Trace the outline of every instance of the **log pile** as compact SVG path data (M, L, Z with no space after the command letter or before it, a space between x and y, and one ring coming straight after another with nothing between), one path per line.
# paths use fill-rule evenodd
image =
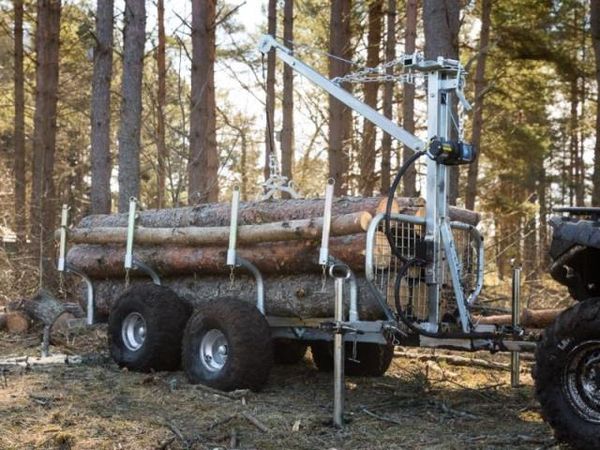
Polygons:
M238 218L238 255L254 263L267 278L266 283L267 313L276 315L300 317L326 317L332 314L332 285L321 291L321 270L318 262L324 199L291 199L240 203ZM136 223L134 255L157 272L162 277L168 277L164 284L174 288L177 293L197 302L232 295L253 300L254 281L240 276L231 287L227 276L230 270L225 264L229 234L230 206L227 202L189 207L139 212ZM72 245L66 261L95 280L96 300L99 315L106 314L110 305L125 287L123 265L128 218L126 214L86 216L69 234L69 241ZM330 246L330 254L345 262L358 274L364 272L364 255L367 228L372 217L385 210L386 199L382 197L366 198L338 198L333 201ZM423 214L423 199L399 198L394 201L392 212L411 215ZM451 207L450 219L477 225L479 218L476 213ZM362 313L372 316L380 315L379 309L364 287L360 295L361 302L368 306ZM131 272L132 278L143 274Z

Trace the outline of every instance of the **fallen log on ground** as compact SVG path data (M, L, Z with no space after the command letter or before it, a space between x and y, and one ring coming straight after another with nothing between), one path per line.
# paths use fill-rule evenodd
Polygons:
M496 370L509 371L510 369L510 364L501 363L477 358L469 358L456 355L436 354L430 354L402 351L395 351L394 356L408 359L412 359L420 361L428 361L443 362L451 365L467 367L477 367Z
M183 247L154 245L149 247L135 247L134 255L162 276L198 274L228 274L230 270L226 263L227 246L214 247ZM251 261L265 274L292 274L321 272L322 268L318 263L320 242L316 241L296 241L294 242L273 242L238 248L238 255ZM68 253L67 262L93 278L111 278L125 276L123 263L126 249L122 246L108 245L84 245L73 246ZM357 272L364 270L364 256L366 237L365 233L353 235L330 238L330 254L343 261ZM132 271L131 275L139 275L139 273Z
M333 279L327 278L323 290L321 274L299 274L283 276L274 275L265 280L265 307L267 315L305 319L319 317L333 317ZM163 284L174 290L179 296L195 305L205 302L220 301L227 298L235 297L256 304L256 286L253 279L244 274L244 270L238 269L233 282L226 276L179 277L165 278ZM124 279L94 280L96 315L101 320L107 317L111 307L126 288ZM358 285L359 311L360 318L372 320L383 318L379 305L371 293L363 277L357 276ZM151 282L146 279L132 279L130 287ZM349 307L349 296L347 288L344 298L346 312ZM84 300L85 288L82 284L79 297Z
M28 331L30 322L39 322L49 327L49 337L51 337L53 342L63 342L69 333L69 322L77 318L73 311L72 306L68 306L54 297L50 292L42 289L32 298L11 302L8 306L9 311L7 319L7 329L21 330L23 331L12 331L23 333Z
M541 329L551 325L559 314L564 311L564 308L554 309L545 309L535 310L526 308L522 310L520 317L520 325L524 327L535 328ZM482 324L512 325L512 316L508 314L505 315L479 316L474 317L474 322Z
M196 246L209 245L227 245L230 235L230 226L217 226L203 227L189 226L185 227L153 228L137 227L135 233L135 245L192 245ZM237 241L238 245L283 241L320 239L323 228L323 218L312 218L262 224L246 225L239 226L237 232ZM69 241L76 244L104 244L125 243L127 238L127 229L120 227L104 227L74 228L69 231ZM359 233L366 231L373 215L365 211L331 217L330 236L341 236Z
M30 319L27 314L23 312L15 311L11 311L6 314L6 328L7 332L14 334L24 334L28 332L30 327Z

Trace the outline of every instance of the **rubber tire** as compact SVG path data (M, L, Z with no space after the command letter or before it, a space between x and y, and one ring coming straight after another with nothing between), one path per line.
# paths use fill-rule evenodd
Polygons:
M177 370L180 366L181 342L185 325L192 312L191 306L168 287L151 284L132 286L122 294L114 304L110 312L108 322L108 334L110 354L115 362L121 367L125 367L131 370L142 372L168 370ZM136 351L129 350L124 344L121 333L122 322L131 312L138 312L144 319L146 323L146 338L141 348Z
M385 374L392 362L394 350L394 346L390 344L384 345L371 343L357 342L357 357L358 363L347 358L352 354L353 346L353 342L346 342L345 352L346 356L344 369L345 375L350 376L373 377L379 377ZM311 350L314 362L318 370L322 372L329 372L333 371L333 344L330 342L319 341L311 344Z
M273 344L274 361L276 364L291 365L296 364L303 360L307 350L308 346L305 342L293 339L279 338L281 339L274 339Z
M535 357L536 363L532 373L535 383L535 390L536 396L541 405L542 416L552 427L557 440L568 443L575 448L582 449L600 449L600 425L591 423L580 417L574 409L562 388L564 368L568 362L569 352L579 344L588 340L600 338L600 298L593 298L581 302L564 311L556 318L554 323L545 330L541 341L536 348Z
M188 322L184 334L182 348L182 365L191 383L195 384L200 383L224 391L247 388L256 391L260 390L267 381L273 362L273 349L269 325L265 318L254 305L234 298L224 298L200 306ZM228 355L224 367L218 371L209 371L199 359L201 338L212 329L218 329L224 334L228 342Z

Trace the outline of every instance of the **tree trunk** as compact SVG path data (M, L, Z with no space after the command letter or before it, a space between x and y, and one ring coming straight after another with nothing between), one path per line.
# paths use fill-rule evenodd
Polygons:
M15 153L14 162L14 195L15 231L17 238L17 245L20 249L26 241L26 176L25 123L24 76L23 59L24 61L23 38L23 15L24 11L23 0L14 0L14 96L15 100L14 111L14 149Z
M39 253L42 285L52 284L52 273L54 269L54 248L53 235L56 221L57 203L54 181L54 172L56 137L59 64L59 57L61 4L60 0L38 0L37 7L36 48L36 95L34 120L32 185L31 202L31 240L33 252Z
M418 6L418 0L406 0L406 7L405 49L405 54L414 54L416 47L417 26ZM414 110L415 86L410 83L404 83L403 87L402 108L402 114L403 126L409 133L414 133L415 129ZM403 195L409 197L417 197L416 178L416 168L413 164L405 173L402 180ZM412 155L413 151L404 145L403 150L403 160L405 161Z
M154 269L162 276L178 276L198 274L229 274L230 268L226 265L227 247L216 242L210 246L178 246L162 244L147 246L136 246L135 256ZM278 241L249 245L240 244L237 250L237 254L255 264L262 273L276 274L321 273L322 268L318 263L320 242L314 239L299 241ZM126 249L121 245L105 245L77 245L72 247L68 254L68 262L92 278L102 279L124 277L125 271L123 264ZM364 271L366 233L331 238L329 247L332 255L348 264L355 271Z
M283 79L282 119L281 144L281 159L282 175L292 181L293 175L294 151L294 93L293 70L289 65L284 64ZM294 0L285 0L284 7L284 40L285 44L288 48L293 49L292 43L294 38L293 33L294 11ZM289 194L283 193L283 198L289 198Z
M198 226L212 227L219 226L229 226L230 222L231 208L229 203L215 203L189 207L140 211L138 215L137 225L142 227L171 228L179 227ZM250 225L302 219L319 218L323 216L324 206L324 199L288 199L264 201L241 202L239 206L238 225ZM374 216L380 211L380 205L385 205L387 198L377 197L368 198L352 197L334 198L332 205L332 215L339 215L365 211ZM127 227L128 213L109 215L96 215L84 217L76 227L80 228L107 227ZM423 199L395 198L400 212L413 212L424 204ZM467 212L471 215L478 216L474 213Z
M320 240L324 221L320 218L315 218L238 226L237 239L238 244L251 244L265 242L299 240ZM151 228L140 227L135 230L135 244L168 245L226 245L229 241L230 226L225 226L203 227ZM96 227L92 228L75 228L69 231L70 243L105 244L114 243L125 244L128 230L124 227ZM330 235L337 236L365 232L372 218L370 213L362 211L332 217Z
M276 151L274 143L275 87L275 78L276 58L275 51L271 50L267 56L266 102L265 117L266 122L265 131L265 164L263 170L265 181L269 179L270 175L270 155ZM269 0L268 5L268 33L272 36L276 36L277 30L277 0Z
M352 130L352 113L350 109L333 97L329 95L329 134L328 143L329 177L336 181L334 189L336 196L346 195L348 187L349 153L346 149L350 142ZM351 0L332 0L330 5L330 20L329 53L343 59L329 58L329 79L346 75L350 70L350 64L346 61L352 59L352 51L351 40L352 36L351 25ZM342 83L343 88L350 91L349 83Z
M301 319L333 317L333 281L328 278L323 289L321 273L312 274L272 275L265 280L265 308L268 315ZM174 277L163 279L164 283L185 299L195 304L208 301L215 301L228 297L234 297L256 304L256 285L253 279L247 276L242 269L237 269L232 283L228 276L219 275L213 276L200 276ZM99 280L94 283L96 312L99 320L107 317L112 305L125 289L125 283L123 279ZM363 320L373 320L383 318L380 307L370 291L363 277L357 274L359 306L359 317ZM131 284L132 288L140 284L148 283L148 279L132 279ZM345 311L349 308L349 296L344 295ZM82 291L81 299L85 298Z
M93 214L109 214L111 210L111 190L110 186L111 170L110 135L110 96L112 73L113 27L113 0L98 0L96 15L96 46L94 50L94 66L92 82L91 119L91 210Z
M216 15L215 7L216 0L192 0L192 58L190 132L190 158L188 164L188 203L193 204L217 201L219 188L218 183L218 153L216 143L216 133L214 67L216 46L215 41Z
M481 137L483 126L483 113L485 81L485 68L489 44L491 16L492 0L483 0L481 7L481 26L479 48L479 52L477 56L477 65L474 82L475 88L475 96L473 118L472 136L471 143L479 152L477 158L468 168L467 186L465 200L465 208L470 210L474 209L477 192L477 183L479 163L479 156L481 152Z
M139 197L140 169L140 142L142 103L142 95L141 97L145 36L146 13L144 0L126 0L125 4L124 23L123 76L121 90L121 112L119 134L119 172L118 176L119 186L119 211L123 212L128 210L130 197Z
M396 23L397 9L396 0L387 0L387 7L386 36L386 43L385 47L386 51L385 60L389 62L394 60L396 56L395 48L396 42ZM392 139L389 134L383 132L382 143L381 174L381 194L387 194L390 188L390 175L391 165ZM389 81L384 84L383 103L383 113L386 118L393 119L393 104L394 82ZM393 74L393 68L390 67L385 73Z
M167 73L166 66L166 42L164 18L164 0L157 0L157 7L158 37L158 44L156 52L157 70L158 85L157 94L157 118L156 133L157 155L157 187L156 208L163 208L165 204L166 174L166 162L168 158L168 150L166 145L165 126L166 83L166 77Z
M593 192L592 201L595 206L600 206L600 96L597 95L596 108L596 136L594 152ZM591 32L595 58L595 76L597 85L600 86L600 2L591 1Z
M376 130L375 126L370 120L363 119L363 132L360 156L360 167L359 190L362 196L372 196L376 182L375 166L376 156ZM380 63L380 48L382 32L382 14L383 0L374 0L369 3L368 22L367 51L367 67L377 67ZM377 109L377 105L379 86L379 82L370 82L364 84L364 102L373 109Z
M425 35L425 58L435 60L439 56L458 60L459 49L458 44L458 38L460 23L460 0L446 0L442 2L437 0L424 0L423 18ZM456 204L458 193L458 186L459 166L448 167L448 202L452 205ZM456 118L457 104L456 96L451 95L451 107ZM452 125L451 130L451 139L456 139L457 135L456 131Z

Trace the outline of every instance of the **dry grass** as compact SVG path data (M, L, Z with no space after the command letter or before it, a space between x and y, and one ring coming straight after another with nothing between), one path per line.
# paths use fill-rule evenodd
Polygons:
M106 356L105 327L99 326L76 338L73 345L58 350L69 353L76 352L93 356L83 365L45 367L36 369L5 368L0 383L0 449L195 449L234 448L279 449L380 449L413 448L424 449L551 448L553 444L550 428L541 421L538 403L533 399L530 375L523 375L523 388L510 389L508 372L458 367L397 358L386 376L381 378L347 378L346 412L349 423L342 432L330 427L332 400L332 375L320 373L313 367L309 357L300 365L275 368L268 384L262 392L249 394L241 399L232 399L204 391L189 384L182 373L139 374L120 370ZM0 355L36 353L39 341L36 336L17 338L0 334ZM269 429L264 432L243 414ZM506 362L506 356L498 355L493 358Z

